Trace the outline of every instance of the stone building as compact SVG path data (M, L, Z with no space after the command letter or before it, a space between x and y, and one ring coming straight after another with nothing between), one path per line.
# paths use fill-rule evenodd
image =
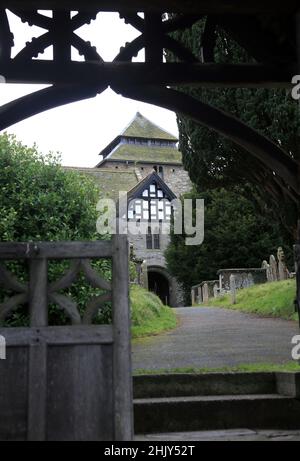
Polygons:
M150 290L156 292L164 302L174 307L182 304L182 295L176 280L167 272L164 252L168 245L170 237L161 231L161 226L170 222L171 208L168 202L191 190L191 183L187 172L183 169L181 155L177 148L178 139L138 113L122 133L100 152L101 159L95 168L76 168L76 170L94 177L100 188L102 197L118 199L120 191L127 191L128 205L128 220L134 219L143 222L150 222L146 232L135 235L128 235L134 257L141 262L144 273L143 282Z

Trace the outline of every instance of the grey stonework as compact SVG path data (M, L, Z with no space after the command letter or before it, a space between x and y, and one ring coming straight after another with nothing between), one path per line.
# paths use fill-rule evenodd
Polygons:
M128 235L128 236L129 243L133 245L134 256L138 259L143 260L143 266L147 273L154 271L161 274L167 279L169 283L170 299L169 303L171 307L178 307L183 305L183 292L176 279L169 274L166 268L166 261L164 255L164 253L170 241L170 235L160 235L160 249L146 249L146 235ZM146 276L143 282L144 288L148 288L148 282Z
M181 154L177 148L177 138L162 129L138 113L125 130L100 152L102 159L94 170L100 172L104 180L108 179L105 185L106 193L109 197L109 190L114 191L112 198L116 197L119 191L128 191L128 201L130 196L139 186L154 170L170 190L172 194L178 198L191 190L192 185L187 172L183 169ZM155 273L159 277L164 277L164 281L168 281L168 300L171 307L183 306L183 293L177 281L167 271L164 253L170 241L170 235L160 234L160 249L147 249L146 236L128 234L129 242L132 246L133 255L137 260L142 261L142 283L145 287L151 289L148 278Z
M277 263L276 259L274 255L270 255L270 260L269 258L270 263L271 273L271 280L269 281L277 281L278 279L278 270Z
M279 247L277 251L277 261L274 255L270 255L269 264L265 259L262 263L262 268L265 268L267 272L267 278L268 282L272 282L284 280L291 278L294 278L296 274L297 268L295 268L295 272L289 272L289 271L286 265L285 256L282 247Z
M282 247L279 247L277 253L278 264L278 268L279 280L285 280L289 278L289 274L288 270L286 266L284 251L283 251Z
M236 286L235 275L233 274L231 274L229 279L230 287L231 300L231 304L236 304Z
M251 286L255 284L263 283L267 282L267 276L265 268L242 268L240 269L222 269L217 272L218 276L219 274L221 284L220 289L226 291L230 291L230 276L233 274L235 277L235 283L236 289L246 288Z
M163 180L174 193L178 197L181 195L190 191L192 187L192 184L189 177L187 172L183 168L182 166L174 166L170 167L164 167L164 173ZM143 169L144 176L146 175Z
M192 287L191 290L192 305L197 304L203 303L207 302L210 298L214 297L218 297L220 292L219 285L219 280L210 280L208 281L204 281L199 284Z
M182 165L176 165L160 163L156 164L152 162L147 163L135 162L137 163L130 162L112 161L106 160L106 162L101 165L101 169L108 170L122 170L129 171L135 174L137 178L137 182L144 178L152 172L155 166L162 166L163 170L163 180L167 185L174 193L178 197L181 195L190 191L192 187L192 184L187 172L184 170Z

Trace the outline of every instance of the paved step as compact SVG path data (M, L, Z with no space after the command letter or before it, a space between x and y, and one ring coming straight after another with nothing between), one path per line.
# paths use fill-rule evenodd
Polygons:
M275 394L250 394L248 395L219 395L180 397L168 397L144 399L134 399L134 408L135 433L144 434L150 433L211 430L243 428L254 429L300 429L300 401L293 398Z
M209 373L205 374L178 374L148 375L134 376L133 380L134 398L144 398L167 397L207 395L231 395L254 394L273 394L277 392L276 383L276 377L275 373Z
M241 428L243 429L236 429L208 431L184 432L161 433L153 434L140 434L135 436L135 441L157 442L162 441L300 441L300 430L251 430Z

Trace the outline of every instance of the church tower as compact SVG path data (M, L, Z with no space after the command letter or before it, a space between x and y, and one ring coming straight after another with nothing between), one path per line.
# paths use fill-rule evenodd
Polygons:
M118 200L120 191L127 192L128 210L128 223L134 220L146 225L146 232L128 236L132 254L135 259L142 262L144 286L158 295L164 303L174 307L182 305L182 293L176 280L167 271L164 253L170 241L170 235L162 231L163 226L170 224L171 218L171 208L170 201L191 190L191 184L188 174L183 168L181 154L177 147L178 141L176 137L159 127L138 112L134 118L124 130L100 152L101 160L94 168L76 168L76 170L93 177L99 186L101 193L101 198L106 197Z
M96 168L106 171L133 171L138 181L133 187L126 189L128 204L128 223L132 220L137 221L144 225L144 231L135 235L128 235L134 257L143 263L143 269L146 273L148 289L156 293L164 303L174 307L182 304L182 294L177 282L167 271L164 253L170 241L170 236L162 231L162 226L170 225L171 213L171 201L191 189L191 183L187 173L182 166L181 154L177 147L178 139L174 136L156 125L138 113L121 134L100 152L102 158Z

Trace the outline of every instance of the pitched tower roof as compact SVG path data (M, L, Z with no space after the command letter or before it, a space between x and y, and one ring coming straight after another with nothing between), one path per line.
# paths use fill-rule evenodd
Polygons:
M104 157L96 167L99 167L107 161L135 162L181 164L181 155L176 146L178 139L173 135L156 125L138 112L133 119L120 135L119 135L99 153Z
M176 142L179 140L176 137L165 130L161 128L149 120L138 112L137 112L134 118L121 134L122 136L127 137L131 137L153 139L169 140Z

